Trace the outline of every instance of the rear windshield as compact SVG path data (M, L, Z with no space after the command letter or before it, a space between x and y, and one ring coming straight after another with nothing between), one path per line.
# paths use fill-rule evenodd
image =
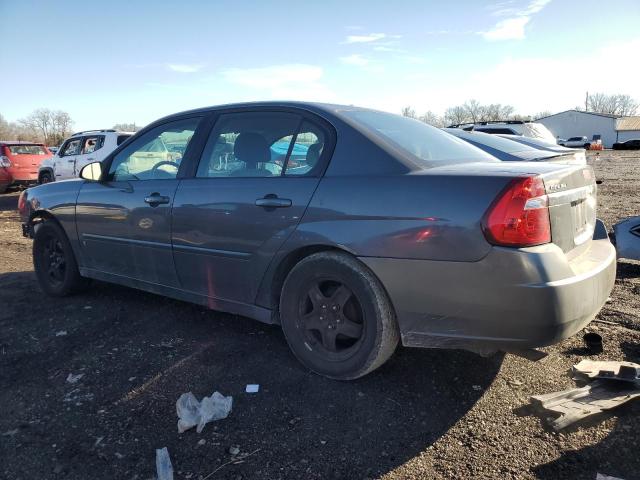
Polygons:
M48 154L46 150L42 146L38 145L15 145L13 146L8 146L9 150L12 155L44 155Z
M456 163L467 163L481 161L494 162L498 160L483 151L436 128L417 120L383 112L364 110L347 110L342 112L345 117L353 122L358 126L380 138L383 142L408 154L417 162L419 167L428 167Z
M466 132L459 129L451 129L447 128L445 131L460 138L479 144L484 145L503 152L510 153L520 152L530 150L534 151L538 149L495 135L475 132Z

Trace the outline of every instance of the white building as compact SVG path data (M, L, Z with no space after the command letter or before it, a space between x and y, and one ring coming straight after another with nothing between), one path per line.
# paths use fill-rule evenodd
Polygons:
M632 116L628 117L622 117L617 120L616 125L616 129L618 140L621 142L632 139L640 139L640 116Z
M593 139L594 135L599 135L605 148L610 148L617 140L616 121L620 116L573 110L569 110L535 120L545 125L557 138L567 139L571 137L582 136L586 136L589 140Z

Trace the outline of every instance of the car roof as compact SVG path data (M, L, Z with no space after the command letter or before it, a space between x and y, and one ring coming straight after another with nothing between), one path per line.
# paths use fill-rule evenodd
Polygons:
M25 141L0 141L0 145L10 146L25 145L29 145L46 146L42 143Z
M172 118L193 114L205 114L214 112L220 110L226 110L252 108L295 108L308 111L323 116L329 115L343 118L340 112L351 111L378 111L378 110L350 105L344 105L318 102L288 101L267 101L245 102L233 103L210 106L175 113L156 120L151 124L160 123ZM381 113L391 113L381 111Z

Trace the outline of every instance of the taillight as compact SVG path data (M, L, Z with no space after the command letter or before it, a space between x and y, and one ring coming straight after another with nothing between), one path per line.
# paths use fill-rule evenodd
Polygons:
M21 213L23 213L25 209L26 205L26 201L25 199L26 195L26 191L22 191L19 197L18 202L18 211Z
M543 244L551 242L551 234L548 201L543 181L540 177L533 176L515 179L503 190L486 213L483 220L483 229L485 236L489 242L495 245L514 247L525 247Z

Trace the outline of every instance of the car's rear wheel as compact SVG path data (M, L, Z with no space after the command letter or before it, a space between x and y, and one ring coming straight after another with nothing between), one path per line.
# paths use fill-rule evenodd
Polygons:
M393 354L399 339L399 331L392 305L383 287L372 272L353 257L341 252L320 252L305 258L294 267L285 280L280 301L280 318L287 342L295 355L306 367L319 374L335 379L346 380L358 378L379 367Z
M585 143L584 146L585 149L588 150L590 149L591 144L589 143Z
M33 252L34 269L40 286L45 293L54 296L65 296L76 292L87 286L88 280L80 276L76 260L71 246L63 229L53 221L46 221L37 227L34 237Z
M40 184L44 184L52 182L53 180L52 174L49 172L47 171L40 174L39 181Z

